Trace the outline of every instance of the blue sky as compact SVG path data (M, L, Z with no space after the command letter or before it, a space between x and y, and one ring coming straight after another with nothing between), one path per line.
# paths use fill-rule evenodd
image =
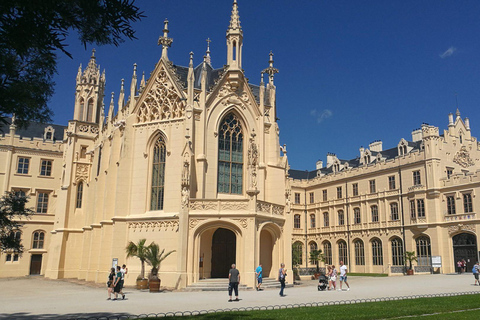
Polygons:
M275 78L281 144L286 144L291 168L301 170L314 170L317 159L325 162L327 152L335 153L341 159L356 158L359 148L377 140L382 140L384 149L396 146L402 137L411 140L411 132L425 122L440 127L441 133L448 125L448 113L456 111L456 93L462 118L469 116L473 135L478 136L480 89L480 1L405 1L287 1L239 0L240 19L244 34L243 67L251 83L259 84L261 70L268 66L268 54L272 49L276 66L280 71ZM148 16L134 25L138 40L128 41L119 46L81 46L73 34L69 39L69 51L74 55L71 59L59 53L58 73L55 78L56 93L49 103L54 112L54 123L66 125L73 116L76 71L80 63L85 67L91 54L91 49L95 47L97 61L106 72L107 81L105 103L108 108L112 90L117 100L122 77L129 88L134 62L148 76L161 54L161 47L157 46L158 38L162 33L164 19L168 17L170 34L174 41L169 51L169 59L178 65L188 65L189 52L193 50L195 66L201 62L206 49L206 39L210 37L212 64L216 69L226 63L225 33L229 23L232 0L217 1L143 0L136 3Z

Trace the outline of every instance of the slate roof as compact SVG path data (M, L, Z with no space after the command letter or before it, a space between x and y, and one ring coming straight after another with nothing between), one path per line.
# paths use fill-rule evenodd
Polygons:
M305 170L301 170L289 169L289 177L293 179L297 179L299 180L306 179L308 180L317 177L317 173L319 170L322 175L333 173L333 166L326 167L316 170L311 171ZM399 154L398 153L398 147L387 149L380 152L372 151L370 151L372 159L371 164L375 164L377 161L376 157L380 153L382 158L382 161L396 158ZM344 166L347 162L349 168L361 167L360 160L357 156L357 158L347 160L339 159L340 163ZM408 146L413 148L410 152L416 151L421 149L422 141L407 141ZM340 169L341 172L344 169Z
M15 134L20 136L22 139L31 138L29 139L35 138L39 138L43 140L46 127L51 126L54 130L53 142L58 140L61 141L63 140L64 130L67 126L52 124L44 124L37 122L30 122L27 128L17 128ZM9 133L9 126L11 123L11 118L7 118L9 125L2 125L0 130L4 130L2 134Z

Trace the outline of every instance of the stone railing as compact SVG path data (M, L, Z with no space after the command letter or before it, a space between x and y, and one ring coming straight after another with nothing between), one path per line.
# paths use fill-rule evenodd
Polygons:
M204 200L206 199L199 200L191 199L189 203L189 207L190 211L213 211L217 212L226 211L244 211L248 210L248 200L226 200L220 199Z
M390 272L393 274L398 274L402 273L403 274L405 270L405 267L403 266L391 266L390 268Z
M256 206L256 211L259 212L274 215L279 215L283 216L284 214L284 206L278 205L272 203L261 201L257 201Z
M444 221L449 222L454 221L471 220L476 219L476 213L464 213L462 214L450 214L452 215L446 214L444 217Z
M425 189L425 186L420 184L421 185L415 185L408 188L408 192L420 191Z
M316 273L316 267L310 267L308 268L298 268L299 275L303 276L308 275L314 275L312 274ZM325 267L319 267L319 272L323 274L325 274Z
M414 266L414 271L420 273L432 272L432 267L430 266Z

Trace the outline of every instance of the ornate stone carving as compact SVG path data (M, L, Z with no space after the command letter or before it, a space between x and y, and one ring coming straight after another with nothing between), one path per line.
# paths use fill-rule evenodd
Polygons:
M133 229L135 231L151 231L156 230L161 231L165 231L169 230L174 231L178 231L178 228L179 224L178 220L162 220L160 221L150 221L134 222L130 222L128 223L128 227L129 229Z
M470 224L465 225L463 224L459 224L457 225L453 225L448 227L448 233L451 234L455 233L459 231L469 231L473 233L475 233L476 229L474 225Z
M248 203L244 202L224 201L226 202L221 202L220 206L221 210L247 210L248 208Z
M248 152L248 164L250 172L251 182L251 189L256 191L257 187L257 177L258 155L259 157L258 147L256 143L255 142L255 136L256 136L255 132L252 132L249 143Z
M90 164L77 164L76 167L75 178L75 182L77 182L81 180L86 181L88 181Z
M181 193L182 194L181 203L182 209L188 208L189 198L189 192L187 188L188 187L183 187Z
M189 186L190 184L190 155L187 151L184 155L183 165L182 172L182 186Z
M204 201L190 201L189 206L191 211L192 210L215 210L218 208L217 203L218 202Z
M191 229L195 228L200 221L201 221L205 219L190 219L189 222L189 228Z
M243 218L241 219L233 219L237 221L238 221L240 225L244 228L247 228L248 226L248 219Z
M166 70L162 68L155 79L153 85L138 109L137 114L137 122L140 123L158 120L166 120L182 118L185 114L185 107L184 102L177 92L175 87L172 83L167 74Z
M475 165L475 162L471 159L469 154L465 146L462 146L460 150L455 154L453 161L461 166L465 168L471 166Z

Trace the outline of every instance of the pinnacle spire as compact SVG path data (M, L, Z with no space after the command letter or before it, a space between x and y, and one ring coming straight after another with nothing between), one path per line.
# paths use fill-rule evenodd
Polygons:
M237 30L241 31L242 30L241 28L239 16L237 0L234 0L232 9L230 22L229 29L233 30Z
M263 70L262 73L267 73L269 76L269 84L272 85L273 85L273 81L274 75L275 74L279 72L279 70L274 67L273 64L274 63L273 56L274 56L272 51L270 51L269 58L269 67Z
M207 44L207 48L206 52L207 62L210 66L211 65L210 48L210 42L211 42L210 38L207 38L206 40Z
M189 67L192 68L193 68L193 56L194 54L191 50L190 54Z
M162 54L161 58L168 60L168 49L171 45L173 41L173 39L168 37L169 30L168 29L168 19L165 19L164 22L163 36L159 37L158 44L158 45L162 45Z

